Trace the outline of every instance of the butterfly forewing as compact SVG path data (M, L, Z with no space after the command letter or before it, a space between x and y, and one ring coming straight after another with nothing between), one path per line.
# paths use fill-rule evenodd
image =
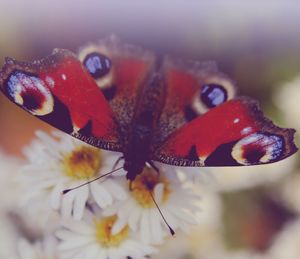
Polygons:
M187 62L166 57L159 58L153 53L121 42L113 36L93 44L89 44L79 50L78 57L66 50L57 50L51 55L41 60L30 63L7 60L0 74L0 83L2 92L12 101L27 111L54 126L96 147L124 153L125 163L133 165L138 164L141 170L147 161L153 160L179 166L229 166L262 164L276 162L298 151L293 141L294 130L279 128L265 118L255 102L247 98L236 98L236 88L232 80L218 70L214 62ZM137 150L141 150L142 158L135 154ZM132 179L141 171L132 172Z
M22 108L53 126L66 132L94 146L110 150L121 151L117 126L111 109L92 77L86 72L82 65L77 59L74 54L66 50L55 50L52 55L40 60L31 63L15 61L11 59L7 59L0 75L0 81L1 89L8 98Z
M269 120L265 118L259 109L257 103L251 99L242 97L227 102L211 110L205 114L188 123L172 134L156 153L153 159L162 162L175 165L190 166L227 166L250 165L270 163L281 160L295 153L298 150L293 142L294 130L280 128L276 126Z

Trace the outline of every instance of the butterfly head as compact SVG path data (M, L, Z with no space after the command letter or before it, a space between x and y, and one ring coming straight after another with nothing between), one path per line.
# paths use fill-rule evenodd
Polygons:
M130 181L134 181L137 175L141 174L145 166L144 162L143 164L135 162L133 162L129 160L125 160L124 165L124 170L127 171L126 178Z

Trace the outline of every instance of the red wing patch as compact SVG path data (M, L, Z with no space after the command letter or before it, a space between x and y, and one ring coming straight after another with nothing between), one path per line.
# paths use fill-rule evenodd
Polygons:
M246 98L235 99L235 88L233 82L223 74L219 72L214 63L187 62L179 61L166 57L162 59L156 57L152 52L122 43L113 36L94 44L90 44L80 50L77 60L74 54L66 50L57 50L51 55L39 61L28 63L7 59L0 76L0 86L5 95L12 101L27 111L54 126L96 147L121 152L134 152L137 146L147 150L144 157L137 161L128 161L132 163L144 164L146 158L174 165L187 166L230 166L263 164L278 161L295 153L297 149L293 141L294 130L279 128L263 116L256 103ZM152 136L146 139L149 146L144 146L138 141L132 141L148 134Z
M205 113L209 110L225 102L234 98L236 92L234 83L225 75L219 71L215 63L213 62L194 62L196 61L185 62L178 60L173 60L167 57L166 57L163 64L163 72L166 80L168 93L166 100L166 108L174 106L182 111L189 107L197 116Z
M246 165L263 164L278 161L295 153L297 149L293 142L294 129L283 129L276 126L270 121L264 118L256 103L246 98L240 98L229 101L213 109L182 127L169 137L163 146L157 151L155 160L174 165L189 166L227 166Z
M132 122L134 114L134 109L138 100L138 96L149 75L153 72L155 59L155 55L151 51L146 51L138 47L122 43L116 36L112 36L93 44L89 44L80 49L78 55L79 60L81 60L85 68L95 80L98 86L101 90L109 103L120 126L123 135L127 138L128 129Z
M0 81L1 89L9 99L30 113L49 123L49 124L89 143L95 146L110 150L121 151L117 129L117 125L114 120L113 113L102 93L95 83L93 78L85 71L80 62L72 53L66 50L55 50L53 54L41 60L32 63L18 62L11 59L7 59L0 76Z
M167 92L163 110L159 122L159 131L155 133L154 139L159 143L153 148L155 149L165 141L168 136L183 125L204 114L209 110L235 97L235 85L227 76L220 72L214 62L203 62L191 61L185 62L181 60L176 60L169 57L165 57L162 63L161 71L164 77Z

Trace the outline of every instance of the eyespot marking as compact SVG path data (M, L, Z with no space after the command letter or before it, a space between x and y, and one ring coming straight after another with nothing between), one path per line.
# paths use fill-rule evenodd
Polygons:
M228 98L227 92L225 88L223 86L216 84L208 84L203 86L201 91L200 93L200 97L203 102L208 108L212 108L217 106L225 102Z
M48 76L45 78L45 79L48 85L52 88L55 86L55 82L52 77Z
M208 111L208 110L220 105L227 101L228 99L233 98L234 94L234 93L231 88L229 90L220 84L214 83L208 83L199 87L199 89L193 98L192 101L190 108L191 109L198 115L200 115Z
M278 160L284 152L284 141L282 137L277 135L273 135L266 133L255 133L245 137L236 143L233 148L231 153L233 158L240 164L248 165L255 164L262 164L272 162Z
M40 116L48 114L52 112L54 104L53 97L50 91L47 87L44 81L37 77L33 75L27 74L21 71L15 71L10 74L7 80L5 85L7 95L16 103L34 115L38 115Z
M247 135L248 134L253 130L252 127L247 127L243 129L242 128L241 133L243 135Z
M109 58L101 54L96 52L93 52L89 54L84 58L83 63L85 67L92 76L95 79L99 79L103 77L109 73L111 68L111 62Z

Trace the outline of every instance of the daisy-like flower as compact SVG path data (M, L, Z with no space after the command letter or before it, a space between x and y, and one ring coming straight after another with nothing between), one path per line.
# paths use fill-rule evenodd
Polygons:
M0 149L0 191L1 189L0 201L0 258L8 258L14 253L15 245L17 239L19 234L17 229L14 223L11 219L11 215L10 215L12 211L18 211L17 207L19 200L19 198L22 194L20 186L14 181L14 179L18 173L19 168L22 164L22 161L12 156L7 155L4 151Z
M204 188L197 188L197 192L200 192L202 197L201 202L201 211L198 216L198 224L192 227L189 233L182 235L177 235L175 239L171 238L161 247L159 254L154 256L152 259L175 258L203 258L215 259L214 252L222 249L223 242L222 237L220 234L222 227L222 206L220 196L218 193L212 192Z
M12 221L10 219L8 214L7 216L7 211L1 211L0 216L0 230L1 228L0 235L0 258L8 258L15 254L15 244L19 238L19 234L18 230L14 225Z
M0 188L2 193L6 195L0 195L0 207L1 211L6 211L15 207L18 203L19 198L21 194L21 189L19 185L15 180L15 178L18 174L18 169L25 163L22 160L12 156L6 154L5 151L0 149Z
M196 212L200 211L199 195L193 193L192 189L183 185L172 171L168 172L163 166L159 166L160 175L153 168L145 167L143 174L138 175L131 185L131 189L128 200L120 202L116 202L111 206L103 211L105 216L118 214L118 219L116 223L112 228L112 232L115 233L125 225L128 224L132 230L136 232L144 243L159 244L163 242L165 236L170 234L170 230L164 221L152 198L153 197L161 210L166 220L173 230L179 229L188 230L189 225L197 223L196 216ZM128 182L123 182L124 186L128 186Z
M53 236L49 236L44 239L44 240L33 243L28 242L26 239L20 239L18 243L17 244L17 256L12 259L58 259L57 246L57 240Z
M131 231L128 225L124 225L116 231L113 232L112 229L117 219L116 214L105 218L98 213L92 214L87 211L83 221L77 221L69 219L63 222L63 229L57 231L57 236L61 241L59 247L61 259L80 259L84 258L93 259L122 259L131 258L141 259L157 251L153 247L144 244L137 240L137 239Z
M24 152L28 160L28 164L22 168L20 179L27 189L24 193L24 200L25 204L34 200L42 200L46 206L51 207L56 210L60 210L63 217L68 217L71 215L77 220L81 219L83 212L88 201L95 201L101 209L112 204L114 199L118 200L122 200L126 199L126 193L123 188L114 181L112 177L106 177L104 181L97 181L79 188L62 196L62 191L65 189L73 188L112 170L112 166L120 156L120 153L103 151L88 145L65 134L55 132L52 137L42 132L37 132L37 138ZM114 178L125 172L122 169L114 174Z

